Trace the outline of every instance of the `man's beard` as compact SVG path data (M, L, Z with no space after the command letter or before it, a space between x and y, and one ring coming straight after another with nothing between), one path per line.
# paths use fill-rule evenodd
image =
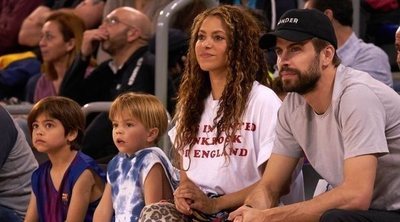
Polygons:
M300 94L303 95L311 91L315 88L317 83L320 78L321 74L319 70L319 62L318 58L316 58L307 71L303 72L297 69L291 68L285 66L281 68L280 72L285 71L294 72L297 77L297 79L282 79L283 89L284 91L289 92L295 92Z
M106 52L112 56L114 56L119 51L124 48L125 45L128 44L127 37L126 37L128 30L129 29L125 29L123 32L118 35L108 39L102 42L101 45L102 49Z
M101 45L102 50L111 55L114 55L116 50L115 49L112 44L108 39L107 42L102 42Z

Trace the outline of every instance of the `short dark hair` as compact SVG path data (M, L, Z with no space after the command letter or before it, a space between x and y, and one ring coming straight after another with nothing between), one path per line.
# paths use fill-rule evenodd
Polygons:
M315 49L316 53L320 53L323 49L329 45L331 45L331 43L325 40L317 38L312 38L311 41ZM335 50L335 54L333 58L332 63L335 67L338 67L340 65L341 61L341 60L338 56Z
M333 16L341 25L348 26L352 26L353 22L353 8L352 1L350 0L312 0L312 8L318 9L319 10L323 12L328 9L332 10L333 14Z
M36 120L39 115L44 114L56 119L60 121L64 128L65 134L66 135L71 132L76 131L78 136L72 141L70 145L72 150L79 150L83 138L85 126L85 117L81 109L80 105L71 99L59 96L50 96L41 100L35 104L29 114L27 119L29 127L31 134L33 130L32 125Z

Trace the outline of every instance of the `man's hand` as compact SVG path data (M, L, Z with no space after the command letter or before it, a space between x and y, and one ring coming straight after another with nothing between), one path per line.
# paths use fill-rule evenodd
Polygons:
M96 47L96 45L102 41L107 40L109 37L109 35L106 30L102 29L91 29L93 30L88 30L84 32L82 44L81 49L81 54L86 57L90 56L92 54Z
M264 221L264 216L265 216L263 211L249 207L250 206L243 206L234 211L229 214L228 220L235 222L251 222L255 221L259 222Z
M256 188L248 195L244 203L251 206L256 209L261 209L261 210L265 209L270 208L273 206L268 200L267 196L268 194L265 187L262 185L258 184Z

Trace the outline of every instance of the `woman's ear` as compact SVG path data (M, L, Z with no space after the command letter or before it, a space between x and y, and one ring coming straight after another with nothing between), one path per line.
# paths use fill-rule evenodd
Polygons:
M147 142L152 143L158 138L159 133L159 129L157 128L152 128L150 129L149 129L147 138Z
M67 40L66 47L68 52L72 51L75 47L76 45L75 39L73 38L71 39L68 41Z

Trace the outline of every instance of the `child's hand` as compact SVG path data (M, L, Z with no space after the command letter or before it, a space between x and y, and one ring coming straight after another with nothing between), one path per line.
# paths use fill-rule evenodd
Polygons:
M180 192L180 187L178 187L174 194L174 200L176 209L183 214L187 215L191 215L192 213L192 209L191 211L190 205L193 201L192 200L181 197Z

